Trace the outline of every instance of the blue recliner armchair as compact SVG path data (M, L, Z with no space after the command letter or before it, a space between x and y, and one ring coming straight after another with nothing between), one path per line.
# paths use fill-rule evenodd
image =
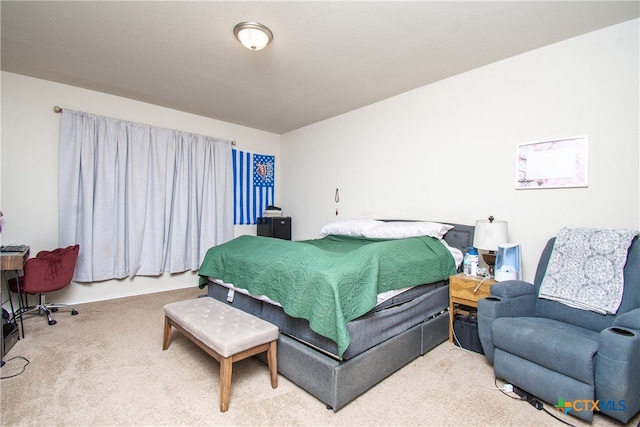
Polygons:
M480 339L485 355L492 364L497 377L555 406L564 406L566 412L591 422L595 410L626 423L640 410L640 241L637 236L630 245L624 270L624 291L622 301L615 315L604 315L567 306L558 302L537 297L545 274L555 239L549 240L541 256L533 285L523 281L504 281L491 286L491 296L478 302L478 327Z

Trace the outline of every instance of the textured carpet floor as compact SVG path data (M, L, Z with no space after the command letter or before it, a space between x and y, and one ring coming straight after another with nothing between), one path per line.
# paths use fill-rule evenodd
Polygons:
M446 342L403 368L336 413L280 375L278 389L271 389L267 366L252 358L234 364L230 409L225 413L219 413L219 366L217 362L174 330L169 350L162 352L163 306L167 303L196 297L205 291L192 288L80 305L75 306L81 312L77 317L62 311L55 314L58 324L50 327L43 317L33 316L25 319L25 339L19 341L4 358L8 362L0 371L3 378L19 373L27 358L30 362L22 374L1 380L1 402L0 421L2 425L106 426L125 425L145 426L282 425L300 426L317 425L498 426L560 426L560 422L524 402L513 399L495 389L493 371L483 356L461 350ZM607 417L597 414L592 426L623 426ZM556 413L560 417L577 426L589 425L576 418ZM630 425L638 423L638 415ZM545 405L552 412L553 405Z

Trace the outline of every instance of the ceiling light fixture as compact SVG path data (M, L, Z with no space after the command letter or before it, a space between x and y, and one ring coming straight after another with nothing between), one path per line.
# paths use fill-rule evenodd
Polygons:
M254 51L263 49L273 38L273 35L270 29L264 25L256 22L248 21L237 24L234 28L234 34L239 41L247 48Z

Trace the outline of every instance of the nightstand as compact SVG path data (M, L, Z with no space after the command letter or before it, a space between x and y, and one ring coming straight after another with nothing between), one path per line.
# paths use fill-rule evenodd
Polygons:
M260 236L278 238L286 240L291 240L291 217L259 217L257 220L257 235Z
M450 287L449 310L450 319L449 326L449 341L453 343L453 333L452 329L455 316L455 311L454 304L458 304L464 306L477 308L479 300L490 295L490 286L496 282L494 279L475 276L467 276L462 273L450 277L449 281Z

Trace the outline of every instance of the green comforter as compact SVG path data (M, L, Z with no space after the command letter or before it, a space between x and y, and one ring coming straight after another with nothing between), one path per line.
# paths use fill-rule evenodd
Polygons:
M264 295L281 304L285 312L290 316L307 319L312 330L336 342L340 356L351 343L346 323L370 311L376 304L376 294L386 291L443 280L455 273L455 263L449 251L436 239L429 237L420 237L396 240L369 239L337 236L328 236L322 239L302 241L290 241L266 237L243 236L209 249L199 271L202 283L212 277L246 290L253 295Z

